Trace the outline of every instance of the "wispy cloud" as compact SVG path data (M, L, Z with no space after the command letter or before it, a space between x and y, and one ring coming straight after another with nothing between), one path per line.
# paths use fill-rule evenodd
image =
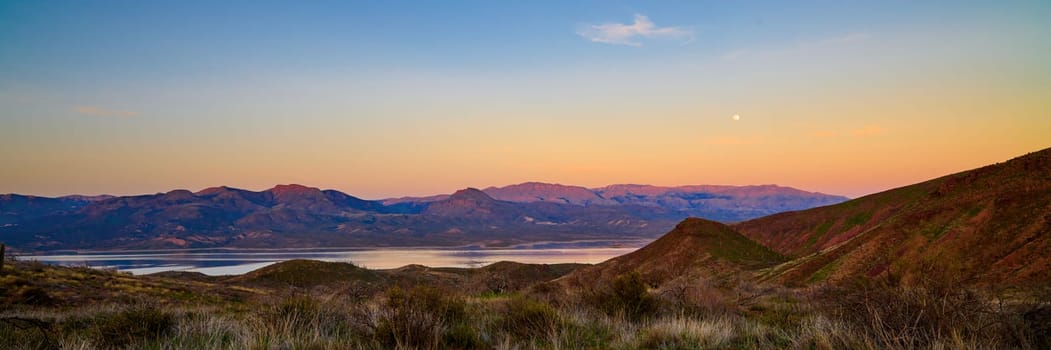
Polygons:
M676 40L685 43L692 41L694 37L694 33L691 29L683 27L659 27L646 16L641 14L636 14L633 23L629 24L616 23L588 24L583 25L577 30L577 34L589 41L608 44L635 46L642 46L642 39Z
M111 109L94 106L78 106L73 109L77 113L84 115L99 117L134 117L139 115L138 112L123 110Z
M816 49L850 45L866 41L873 37L867 33L851 33L839 36L801 42L790 46L772 49L754 50L756 49L739 49L730 51L722 55L722 60L731 61L747 57L763 58L780 57Z

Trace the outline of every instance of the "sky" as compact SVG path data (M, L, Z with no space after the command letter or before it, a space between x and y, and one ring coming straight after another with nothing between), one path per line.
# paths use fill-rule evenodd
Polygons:
M52 196L72 194L141 194L224 185L260 191L282 183L298 183L373 198L449 193L458 189L537 181L595 187L618 183L666 185L707 184L774 184L855 197L1001 161L1051 146L1051 2L1045 1L432 1L0 1L0 192Z

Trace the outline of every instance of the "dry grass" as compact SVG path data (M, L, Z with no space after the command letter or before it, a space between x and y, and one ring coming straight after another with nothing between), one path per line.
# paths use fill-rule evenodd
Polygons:
M556 299L537 299L534 295L513 293L481 294L423 286L395 288L367 297L334 289L270 289L263 295L237 302L210 302L208 298L193 298L197 303L173 303L166 292L140 291L135 298L118 298L116 303L90 303L85 306L44 306L19 303L15 294L0 295L7 301L0 310L0 349L56 349L138 348L159 349L685 349L707 348L802 349L1050 349L1047 334L1051 321L1051 301L1046 294L1028 294L1015 291L1005 295L963 287L953 279L922 281L906 287L887 279L804 290L735 283L731 287L700 279L684 280L657 288L649 287L630 274L601 293L607 300L598 304L592 295L568 296ZM125 285L116 285L110 293L126 290ZM627 312L643 304L646 312ZM153 285L171 285L172 281L153 281Z

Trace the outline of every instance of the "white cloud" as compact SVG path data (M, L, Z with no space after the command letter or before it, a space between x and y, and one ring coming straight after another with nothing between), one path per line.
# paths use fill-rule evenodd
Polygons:
M587 24L578 29L577 34L584 38L594 42L619 45L642 46L640 39L651 39L676 40L685 43L693 40L694 34L692 30L682 27L657 27L646 15L636 14L633 23L629 24L614 23L594 24Z
M93 106L76 106L73 110L78 113L85 115L100 117L136 117L139 113L131 111L110 109Z

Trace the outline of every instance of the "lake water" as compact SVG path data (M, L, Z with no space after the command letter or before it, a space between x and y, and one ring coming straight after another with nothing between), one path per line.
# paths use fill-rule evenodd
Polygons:
M602 242L562 242L538 243L501 249L472 247L451 249L432 248L316 249L274 250L228 249L177 250L153 251L98 251L56 254L19 256L23 260L33 260L53 264L115 269L136 274L145 274L167 271L185 271L198 272L208 275L229 275L242 274L277 262L295 259L308 259L335 262L348 262L371 269L390 269L412 264L417 264L435 267L478 267L501 261L544 264L565 263L596 263L631 252L648 243L648 241L634 241Z

